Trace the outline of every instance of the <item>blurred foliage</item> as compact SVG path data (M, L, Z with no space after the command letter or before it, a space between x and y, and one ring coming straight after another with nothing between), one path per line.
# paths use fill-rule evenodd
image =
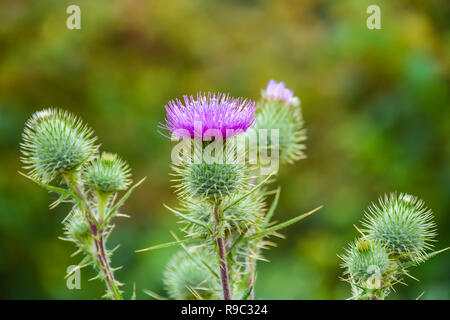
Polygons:
M88 280L93 275L90 270L82 270L82 290L68 290L64 278L67 267L79 261L70 257L72 246L56 238L62 234L60 222L69 208L64 206L50 212L47 205L54 197L17 174L20 167L18 147L24 123L35 110L53 106L64 108L77 114L93 127L102 142L104 150L118 153L132 165L135 181L146 175L147 180L132 196L123 211L131 215L131 219L118 220L109 245L121 244L114 257L113 264L125 266L115 274L125 284L126 297L131 295L133 283L137 283L137 298L150 298L141 291L146 288L165 295L162 278L166 263L176 248L140 253L134 250L171 240L169 230L177 230L176 219L161 205L175 203L169 175L171 143L157 132L157 124L164 119L164 104L171 99L204 90L229 92L233 95L258 99L261 90L271 78L284 81L301 98L308 135L308 159L282 168L279 182L283 189L276 218L281 221L323 204L319 213L285 230L286 240L275 239L279 246L266 254L272 263L260 262L255 298L280 299L343 299L350 296L349 285L338 280L342 272L337 254L343 253L343 246L358 235L352 224L358 224L366 207L385 192L396 191L410 193L422 198L435 213L439 232L437 249L450 245L450 104L449 83L450 43L450 3L444 0L352 1L249 0L245 1L177 0L155 1L122 0L73 1L57 0L9 0L0 3L0 298L65 299L98 298L103 294L102 283ZM400 286L394 298L414 299L424 290L423 299L450 299L450 255L443 254L411 271L420 281L408 280L409 286ZM66 7L74 2L81 6L82 30L67 30L66 25ZM381 7L382 30L366 29L366 6L375 3Z

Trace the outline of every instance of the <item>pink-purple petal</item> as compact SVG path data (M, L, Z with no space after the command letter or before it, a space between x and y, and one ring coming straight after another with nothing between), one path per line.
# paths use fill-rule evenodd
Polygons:
M265 93L265 94L268 99L281 101L287 104L291 104L292 103L294 99L294 95L293 90L286 88L284 82L277 82L274 80L270 80L266 88Z
M165 124L161 124L160 127L171 132L173 136L178 139L185 138L208 138L212 136L216 138L228 138L246 131L254 123L255 102L240 98L233 98L227 95L220 93L198 93L196 98L186 95L183 97L184 103L178 99L170 101L165 107L167 113Z

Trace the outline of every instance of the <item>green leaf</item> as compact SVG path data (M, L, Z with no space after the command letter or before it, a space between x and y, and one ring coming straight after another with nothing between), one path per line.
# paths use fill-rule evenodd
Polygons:
M107 215L106 216L105 221L105 225L107 222L116 211L121 207L131 194L135 188L139 186L146 178L145 176L143 179L142 179L137 183L131 187L130 188L120 200L109 210Z
M34 182L35 183L51 192L54 192L59 194L67 198L68 197L73 194L67 189L61 188L54 186L49 185L41 182L19 171L18 172L18 173Z
M68 195L60 195L60 197L50 205L50 209L52 209L56 208L59 204L63 202L68 198L69 198L70 194L66 194Z
M254 285L252 284L253 285L248 286L244 292L240 300L247 300L251 293L253 289Z
M276 225L251 235L247 236L246 238L250 240L252 239L256 239L264 236L286 227L303 219L311 215L323 207L324 206L320 206L304 214L291 219L285 222Z
M136 300L136 283L133 283L133 289L132 293L131 300Z
M206 229L208 229L208 226L202 222L193 218L187 216L174 209L173 209L168 206L164 204L163 205L163 206L176 215L188 221L203 227Z
M450 249L450 247L448 247L437 251L435 251L431 253L426 255L427 260L428 259L436 255L446 251Z
M186 243L199 239L199 237L194 237L196 238L189 238L177 241L171 242L166 243L142 249L137 250L134 252L143 252L158 249L172 246L177 245L182 243Z
M156 293L152 291L145 289L144 288L143 292L148 295L157 300L169 300L169 299L159 295Z
M271 219L278 204L279 199L281 190L280 186L279 188L278 186L275 197L264 219L263 225L266 226L268 225Z
M222 210L225 211L241 201L247 197L265 184L269 179L272 175L268 175L264 180L254 187L249 191L242 196L237 199Z
M443 249L429 253L430 254L425 254L423 258L423 261L425 261L434 256L438 254L446 251L450 249L450 247L448 247ZM409 268L409 267L417 265L419 263L416 261L409 261L399 265L400 267L405 268Z

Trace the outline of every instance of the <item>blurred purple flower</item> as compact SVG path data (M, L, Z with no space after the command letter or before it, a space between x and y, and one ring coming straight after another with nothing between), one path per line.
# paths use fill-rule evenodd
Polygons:
M219 138L229 138L245 131L254 123L255 102L246 99L238 98L233 98L228 95L221 93L198 93L196 99L192 96L183 95L184 103L178 99L170 101L165 107L167 113L165 121L165 124L160 124L160 128L170 131L175 139L187 138L207 138L212 137Z
M277 82L274 80L270 80L264 93L267 99L276 100L283 102L287 104L292 104L294 105L298 103L298 98L294 97L294 95L293 90L286 88L284 82Z

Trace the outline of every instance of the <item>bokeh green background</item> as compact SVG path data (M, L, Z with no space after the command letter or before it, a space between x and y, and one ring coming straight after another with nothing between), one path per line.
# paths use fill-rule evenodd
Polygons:
M0 298L63 299L99 298L105 289L100 281L87 281L94 274L88 269L82 271L82 290L67 290L64 278L67 266L78 263L80 257L71 258L72 244L57 239L61 234L61 221L69 208L63 205L52 212L47 206L54 197L19 175L20 166L18 149L24 123L34 111L55 105L78 114L95 130L104 150L120 153L131 164L135 180L147 175L147 180L132 196L123 209L132 218L119 220L109 242L110 247L121 245L113 257L113 266L125 266L115 274L126 285L124 289L128 298L136 282L137 298L150 298L141 291L147 288L164 295L161 277L166 263L176 248L136 254L134 250L171 240L169 230L177 230L176 220L161 204L175 205L176 201L169 175L171 143L157 132L157 124L164 119L164 106L168 100L199 91L222 91L256 100L269 79L283 80L301 99L308 132L308 159L282 168L279 177L282 193L276 218L279 222L324 204L319 213L284 231L286 239L275 239L279 246L265 253L270 263L260 262L255 297L273 299L344 299L350 296L349 286L339 280L341 273L339 256L346 244L358 235L352 224L357 224L368 204L386 192L399 191L420 196L434 210L439 230L437 249L450 245L450 116L449 73L450 53L449 2L408 0L272 1L265 0L215 1L208 0L114 1L13 0L0 2ZM421 281L407 280L408 286L398 286L391 298L414 299L424 291L423 299L450 299L450 256L447 252L412 270ZM381 6L382 30L367 30L366 9L370 3ZM67 30L66 6L77 3L81 8L82 30Z

